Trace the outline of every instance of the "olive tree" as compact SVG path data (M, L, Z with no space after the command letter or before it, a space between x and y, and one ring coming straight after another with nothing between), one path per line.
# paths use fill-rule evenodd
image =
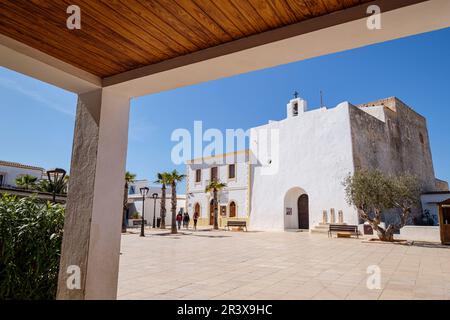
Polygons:
M419 182L415 176L405 173L397 175L386 175L377 170L367 170L365 171L357 171L354 175L350 175L345 179L344 184L348 203L356 207L360 216L364 221L369 223L376 232L380 240L385 241L393 241L395 232L399 231L407 222L413 208L419 205L421 189ZM398 214L399 216L395 223L391 223L383 228L380 226L383 213L388 211L392 214Z

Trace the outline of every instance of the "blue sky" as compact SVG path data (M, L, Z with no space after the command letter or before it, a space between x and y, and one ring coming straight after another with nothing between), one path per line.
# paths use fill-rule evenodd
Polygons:
M284 118L286 104L296 89L312 108L320 104L320 89L324 92L324 105L331 107L345 100L357 104L392 96L397 96L427 118L436 177L450 181L450 29L438 31L290 64L148 96L132 100L131 109L127 169L137 174L138 178L153 180L156 172L176 168L184 172L184 166L174 166L170 159L171 150L175 143L170 141L172 130L179 128L192 129L194 120L202 120L204 129L248 128L265 123L270 119L276 120ZM61 167L69 169L72 144L76 95L0 67L0 130L1 144L0 159L45 167Z

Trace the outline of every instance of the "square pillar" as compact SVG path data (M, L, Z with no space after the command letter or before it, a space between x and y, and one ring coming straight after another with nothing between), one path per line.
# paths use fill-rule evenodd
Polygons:
M330 220L331 224L335 224L336 223L335 210L336 209L332 208L330 210Z
M57 299L115 299L117 295L117 288L120 248L123 201L123 193L127 147L130 99L107 89L100 89L79 95L76 116L69 185L69 190L66 208L63 239L58 284ZM77 286L77 275L79 279Z
M443 209L442 204L438 204L438 215L440 234L441 244L445 245L444 234L444 224Z

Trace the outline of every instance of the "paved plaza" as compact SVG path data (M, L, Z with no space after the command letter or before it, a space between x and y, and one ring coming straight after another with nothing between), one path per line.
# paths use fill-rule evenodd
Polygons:
M174 236L164 232L147 230L147 236L141 239L137 233L123 235L120 263L118 299L450 299L450 247L420 243L411 245L365 243L360 239L330 239L325 235L300 232L235 232L213 231L184 232ZM381 289L367 289L367 268L374 265L379 266L381 273Z

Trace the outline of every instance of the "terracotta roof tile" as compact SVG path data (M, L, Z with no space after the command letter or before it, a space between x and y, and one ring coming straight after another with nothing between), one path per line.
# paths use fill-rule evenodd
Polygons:
M18 163L14 162L4 161L0 160L0 166L4 166L20 168L26 169L39 170L43 172L44 172L44 169L40 167L32 166Z

